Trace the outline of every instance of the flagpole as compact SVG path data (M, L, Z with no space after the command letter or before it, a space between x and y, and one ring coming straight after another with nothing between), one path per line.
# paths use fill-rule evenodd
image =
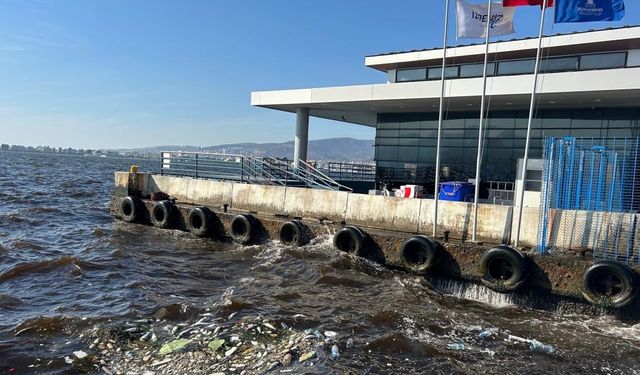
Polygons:
M521 185L518 194L518 204L519 208L514 246L519 247L520 234L522 218L524 199L525 181L529 154L530 140L536 95L538 79L540 58L541 52L543 31L546 11L547 7L547 0L543 0L543 5L539 30L539 37L534 70L533 81L533 85L529 113L524 153L521 176L520 175Z
M443 53L441 79L441 87L439 107L438 132L437 133L436 159L435 168L435 190L433 220L433 237L437 237L438 212L440 175L441 149L441 144L443 121L445 87L445 77L446 57L447 47L449 4L451 0L445 0L445 19L443 43Z
M481 163L482 155L483 128L485 100L487 84L487 70L489 46L489 39L491 20L492 0L488 0L488 10L485 43L485 50L483 72L483 87L481 99L479 127L477 156L475 182L474 199L473 226L472 235L472 241L477 243L477 223L480 180Z

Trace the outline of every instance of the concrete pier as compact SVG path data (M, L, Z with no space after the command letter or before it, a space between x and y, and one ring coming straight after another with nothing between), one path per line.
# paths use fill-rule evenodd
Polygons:
M143 174L116 173L112 211L115 216L120 216L119 209L121 200L128 195L145 197L154 192L162 191L176 198L176 204L180 211L179 228L186 229L187 211L197 205L207 206L216 214L221 224L220 233L221 239L229 238L230 222L234 215L250 213L258 219L265 240L278 238L278 231L283 222L296 218L303 221L314 235L326 235L327 229L334 232L347 225L356 225L367 232L370 249L380 255L377 260L389 267L402 268L400 253L402 243L412 235L430 233L433 201L426 199L408 199L299 188L255 185ZM471 225L472 204L446 201L440 203L439 228L451 232L448 243L438 239L444 250L444 258L433 272L435 276L478 282L483 275L479 265L482 255L490 248L500 244L508 244L513 235L514 207L491 205L480 205L478 213L478 237L485 242L479 244L466 241ZM523 230L520 240L529 263L528 290L582 300L582 275L593 263L593 259L580 253L548 254L542 255L529 251L536 241L539 217L537 208L526 208L523 217ZM146 201L147 209L154 203ZM632 311L640 311L635 306Z

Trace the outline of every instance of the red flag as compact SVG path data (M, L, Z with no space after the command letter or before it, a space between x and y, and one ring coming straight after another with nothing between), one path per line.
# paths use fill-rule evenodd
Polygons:
M542 2L545 0L503 0L503 5L504 7L525 6L529 5L527 6L537 5L541 7L542 7L544 3ZM553 7L554 0L547 0L547 7Z

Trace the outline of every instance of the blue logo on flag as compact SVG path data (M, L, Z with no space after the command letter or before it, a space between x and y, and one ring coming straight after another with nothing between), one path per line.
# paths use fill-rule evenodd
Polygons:
M624 0L556 0L555 19L556 23L582 22L605 21L614 21L621 20L625 14Z

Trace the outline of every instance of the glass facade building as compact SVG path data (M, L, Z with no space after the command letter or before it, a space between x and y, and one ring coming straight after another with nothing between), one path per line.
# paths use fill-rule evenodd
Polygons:
M392 185L396 184L413 183L424 185L428 189L434 179L438 118L438 113L408 113L404 114L379 114L376 128L375 155L378 179ZM530 151L530 158L541 158L544 138L569 136L582 137L639 137L640 108L616 108L596 109L539 110L533 123ZM489 112L485 125L481 178L485 181L516 181L517 159L524 157L528 110L517 111L499 111ZM479 112L447 113L443 126L441 169L444 180L466 180L475 177L478 137Z

